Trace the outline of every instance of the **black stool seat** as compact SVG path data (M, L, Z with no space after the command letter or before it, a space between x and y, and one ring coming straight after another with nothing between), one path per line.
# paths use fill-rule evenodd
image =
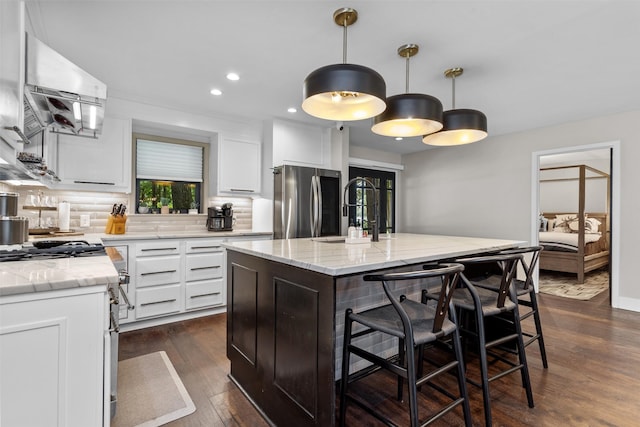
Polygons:
M535 288L533 284L533 273L538 262L540 253L544 248L541 246L530 246L503 250L498 254L519 254L524 255L520 259L520 264L526 276L524 280L518 279L513 280L512 286L516 293L518 305L530 308L520 313L520 322L533 316L535 332L529 331L523 331L523 335L528 338L524 341L525 348L537 340L541 357L544 369L548 368L548 365L543 333ZM490 275L479 280L474 280L475 286L496 291L500 288L500 276L496 275ZM524 257L526 255L530 255L530 259L528 263ZM528 296L528 298L521 298Z
M379 411L378 406L348 392L349 384L359 380L377 369L369 369L349 377L350 355L354 354L370 362L373 366L388 370L398 377L398 399L400 401L405 379L409 390L409 415L412 427L425 426L434 422L461 404L466 426L471 426L471 417L467 393L459 331L456 322L448 317L450 302L461 272L465 268L460 264L433 264L420 271L363 276L363 281L380 282L390 303L355 314L350 308L345 311L345 318L340 399L340 426L344 426L348 401L354 403L386 425L396 425ZM398 356L390 359L383 358L370 349L354 344L352 340L372 333L385 334L398 338ZM425 345L450 336L455 358L433 366L424 374L423 360ZM431 413L426 421L420 422L418 416L417 393L420 386L428 386L445 396L445 403L437 412ZM407 280L418 281L422 286L421 302L412 300L403 295L395 296L388 283ZM457 372L458 393L450 391L434 380L440 375L454 370ZM441 285L431 296L426 289L437 279ZM364 329L352 334L353 322L363 325ZM418 350L418 361L414 353Z
M434 320L436 312L435 308L412 300L405 299L400 303L411 320L413 330L414 344L419 345L434 341L439 338L453 333L457 326L452 321L447 318L443 319L443 325L439 331L434 332ZM359 313L351 313L351 320L362 324L370 328L401 338L405 338L404 325L395 308L391 305L387 305L369 310Z
M484 266L491 271L500 272L496 275L490 273L479 275L461 273L460 278L461 289L457 290L451 301L460 315L463 343L470 339L476 342L480 363L480 383L467 379L471 383L482 388L485 420L486 427L492 425L489 383L510 373L520 372L523 386L525 390L529 407L533 408L534 404L518 308L513 283L522 254L517 253L498 253L459 259L455 261L465 265L465 269L478 270L478 266ZM508 319L511 328L496 338L488 338L485 325L487 319ZM509 343L515 343L517 362L492 353L491 349ZM504 362L508 367L490 378L488 370L489 363L488 356L493 356L495 360ZM483 283L493 283L498 285L493 289L489 289L479 286Z

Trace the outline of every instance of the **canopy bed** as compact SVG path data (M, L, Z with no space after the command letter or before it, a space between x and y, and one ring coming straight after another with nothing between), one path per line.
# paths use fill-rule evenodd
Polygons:
M585 165L572 165L567 166L540 168L540 184L550 185L561 182L578 181L577 199L578 203L577 211L569 212L564 211L552 212L542 212L540 221L539 244L545 248L541 253L539 262L541 270L557 271L577 274L577 283L583 283L586 273L605 266L609 264L609 240L610 220L608 211L610 198L609 187L609 174ZM585 211L586 184L588 180L602 180L606 180L604 194L596 196L603 198L601 205L604 206L604 212L589 212Z

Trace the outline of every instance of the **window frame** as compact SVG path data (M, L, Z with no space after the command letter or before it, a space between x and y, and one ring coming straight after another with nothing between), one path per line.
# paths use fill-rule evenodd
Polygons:
M145 133L132 132L132 189L130 206L137 207L131 211L137 211L138 200L137 171L137 140L140 139L175 144L199 147L203 149L203 161L202 182L200 188L200 198L201 202L197 209L199 214L205 213L206 203L209 192L209 173L210 145L209 143L180 138L169 137Z

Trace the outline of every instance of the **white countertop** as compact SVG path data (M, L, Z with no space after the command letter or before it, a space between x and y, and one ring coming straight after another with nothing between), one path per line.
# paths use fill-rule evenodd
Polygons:
M72 258L61 258L44 260L0 262L0 296L40 292L89 286L114 284L118 284L118 274L109 257L105 256L99 256Z
M4 296L99 285L118 284L118 274L109 257L105 256L91 256L93 257L64 258L44 260L14 261L0 263L0 296ZM29 242L23 245L28 246L35 241L50 240L83 240L89 243L103 243L108 246L121 241L164 239L217 238L227 238L253 236L269 236L273 233L259 232L253 232L249 230L226 232L212 232L204 231L162 231L119 234L89 233L77 236L30 236Z
M388 236L380 236L380 241L360 244L329 243L310 238L298 239L228 242L222 245L228 249L333 276L338 276L395 267L501 249L523 245L525 241L452 236L409 234L398 233Z
M140 240L165 239L205 238L226 238L233 237L256 236L271 236L272 232L254 232L250 230L243 230L224 232L218 232L203 230L201 231L167 231L145 232L130 232L123 234L99 234L100 238L104 241L106 245L113 241ZM78 236L80 239L82 236Z

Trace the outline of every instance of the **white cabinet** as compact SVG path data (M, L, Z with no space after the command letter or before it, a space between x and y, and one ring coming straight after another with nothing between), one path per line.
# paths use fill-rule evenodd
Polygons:
M221 138L218 145L218 191L225 193L258 194L261 192L261 145L259 142L243 141L235 139Z
M226 301L225 262L225 249L221 246L222 240L197 239L185 241L185 309L190 310L224 305Z
M24 117L23 98L25 78L25 42L24 3L16 1L0 1L0 50L2 56L0 60L0 138L0 157L8 162L15 163L15 151L20 137L16 132L4 128L17 126L21 132L24 131Z
M300 123L296 123L282 120L273 120L273 167L285 164L325 168L331 168L331 150L330 129Z
M147 242L136 244L135 251L136 256L135 267L135 281L136 319L167 315L184 311L183 286L183 266L182 243L177 240L161 240L159 241Z
M109 378L109 364L104 362L109 359L109 341L104 339L108 331L108 301L105 287L96 286L70 290L54 291L0 298L0 426L103 426L105 402L104 388L105 378Z
M93 191L120 192L131 193L131 120L111 117L105 117L102 134L96 139L71 136L59 134L56 149L57 164L54 169L61 180L60 184L55 185L54 189L69 189Z

